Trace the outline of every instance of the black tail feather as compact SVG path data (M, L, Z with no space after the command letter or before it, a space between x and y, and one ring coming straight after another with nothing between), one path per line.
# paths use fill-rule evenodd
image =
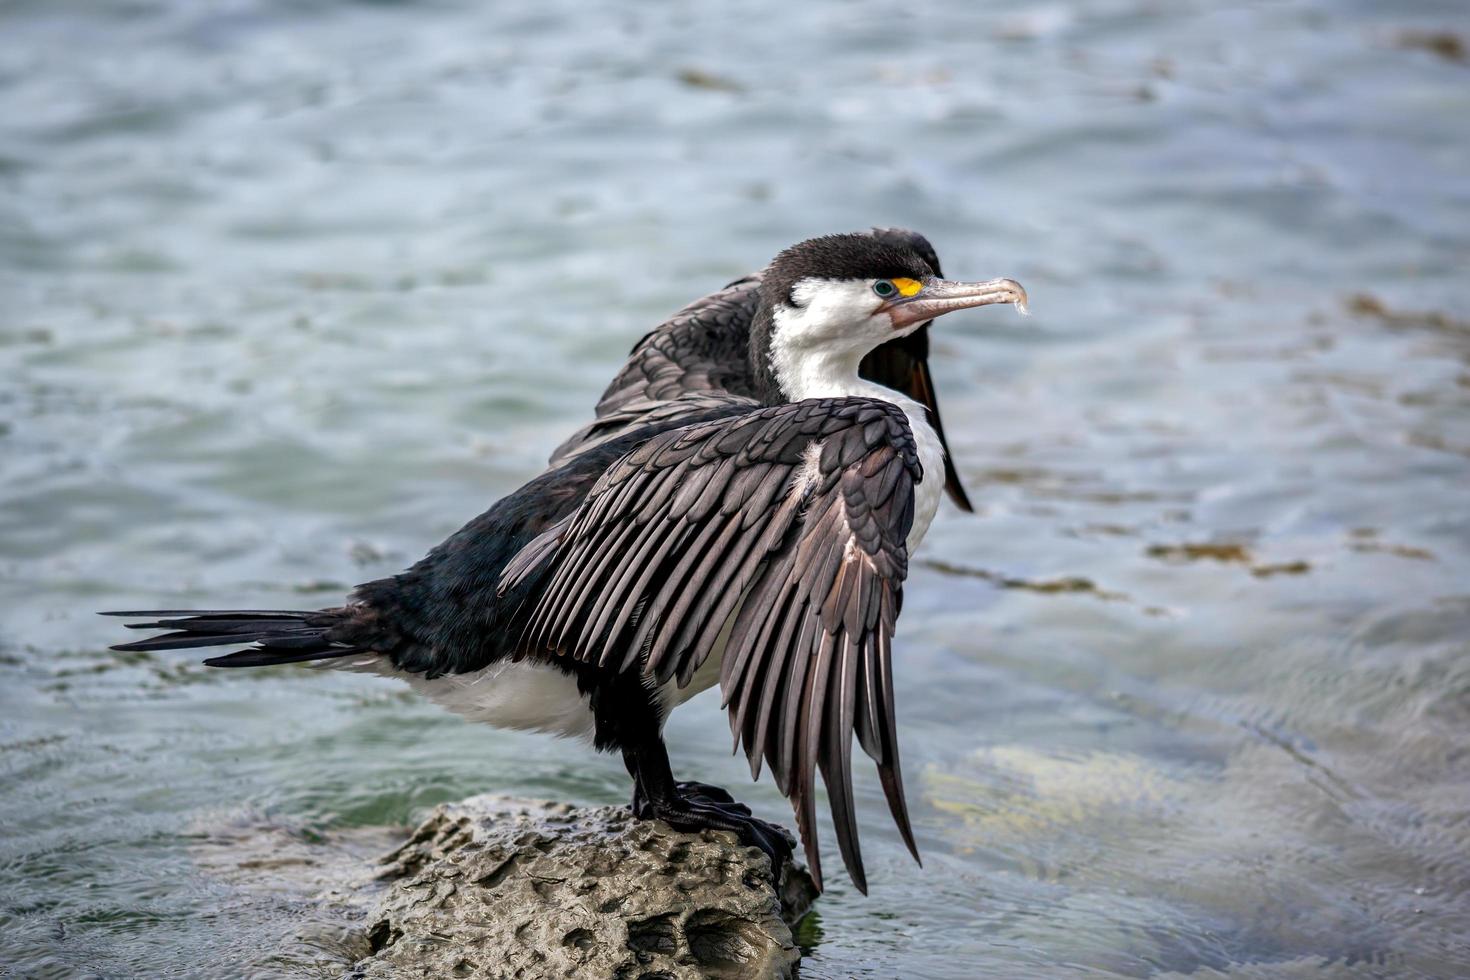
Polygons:
M328 650L293 653L254 648L218 657L208 658L202 662L207 666L231 668L265 666L323 660L367 652L362 648L334 648Z
M236 634L214 635L193 631L178 631L147 640L114 645L110 649L127 652L156 651L242 644L266 641L273 647L285 647L294 645L285 642L285 638L276 633L258 632L251 634ZM307 634L304 638L310 641L308 645L319 645L322 639L319 635Z
M271 630L283 623L289 624L296 621L287 619L269 620L259 618L239 619L209 618L199 617L183 619L165 619L149 622L123 624L128 629L180 629L191 630L207 625L214 633L251 633Z
M364 648L333 638L333 630L343 622L343 610L301 611L277 610L152 610L148 611L106 612L101 614L141 618L144 622L125 624L131 629L161 629L173 631L148 639L115 645L111 649L128 652L157 651L251 644L250 648L203 661L207 665L225 667L261 666L319 660L364 653Z
M187 617L191 619L202 619L212 617L267 619L299 619L317 614L312 612L283 610L205 610L170 609L166 610L122 611L101 611L99 615L130 618L147 617Z

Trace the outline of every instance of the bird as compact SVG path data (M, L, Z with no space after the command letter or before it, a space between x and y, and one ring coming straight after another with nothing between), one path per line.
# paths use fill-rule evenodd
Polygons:
M840 855L856 889L867 894L851 779L853 739L875 763L892 818L909 852L919 861L902 781L894 699L892 643L911 556L930 526L946 484L946 452L928 403L863 376L879 349L914 336L942 314L1007 303L1026 313L1027 292L1011 278L966 282L940 278L934 253L903 234L843 233L809 239L782 250L752 281L732 284L750 310L747 323L718 332L726 349L705 366L703 381L680 383L670 377L699 360L685 355L637 382L652 333L640 343L598 407L598 419L556 450L547 469L467 523L403 573L358 585L339 606L315 610L155 610L107 612L164 635L114 646L127 652L244 646L203 662L223 669L298 663L395 677L452 712L494 726L586 738L596 750L619 754L633 781L632 812L682 831L725 830L764 852L778 878L797 842L720 787L675 779L663 732L670 711L718 683L737 751L743 748L754 780L764 764L792 808L808 868L819 890L823 882L816 828L816 777L825 783ZM729 343L744 333L744 363Z
M549 459L553 466L580 448L666 411L684 411L690 403L685 396L716 391L755 396L749 353L749 330L759 303L761 274L758 270L685 307L640 339L596 406L596 419L567 439ZM929 322L884 343L863 358L858 374L924 404L945 454L945 490L953 502L964 512L974 511L961 482L945 436L928 362ZM875 227L860 233L914 249L938 276L943 275L937 254L927 238L915 230L898 227Z

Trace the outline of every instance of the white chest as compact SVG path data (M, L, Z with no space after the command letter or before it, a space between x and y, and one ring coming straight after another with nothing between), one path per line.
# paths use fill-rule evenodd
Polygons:
M908 553L912 556L925 535L937 511L944 485L944 451L938 435L928 421L927 410L919 403L896 391L865 380L859 380L848 384L840 394L857 395L884 400L896 405L904 411L912 432L922 470L920 481L914 487L914 519L907 541Z
M938 507L944 484L944 452L937 434L928 422L926 410L916 402L900 396L895 401L904 409L914 436L922 469L922 478L914 488L915 500L914 521L907 540L908 553L912 556L925 535Z

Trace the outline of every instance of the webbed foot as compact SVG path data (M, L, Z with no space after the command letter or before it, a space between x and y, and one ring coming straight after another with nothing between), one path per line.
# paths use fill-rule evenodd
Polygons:
M644 800L644 812L634 811L642 819L662 819L676 830L687 831L710 829L733 831L744 844L759 848L769 859L773 878L779 878L783 866L791 857L796 841L784 828L752 816L748 807L733 800L728 793L715 787L702 787L717 792L685 795L683 786L703 784L678 784L680 794L669 800Z
M752 811L747 805L737 802L729 792L720 787L694 781L675 783L675 788L680 796L693 802L706 804L748 817L752 815ZM635 783L631 806L635 815L642 819L650 819L654 816L641 786Z

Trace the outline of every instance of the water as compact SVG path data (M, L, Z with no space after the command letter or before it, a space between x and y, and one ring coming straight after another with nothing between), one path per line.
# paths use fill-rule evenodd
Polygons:
M511 10L470 3L30 2L0 11L0 763L0 961L21 976L330 974L308 954L274 952L309 913L297 902L242 892L200 865L197 843L215 828L263 820L308 839L413 820L434 803L490 789L595 803L626 797L622 764L572 745L469 727L380 680L295 671L209 672L185 656L118 656L104 607L328 605L350 584L395 571L533 472L588 410L631 342L668 312L810 234L891 222L925 230L956 277L1015 276L1031 290L1033 318L987 309L942 321L934 360L950 436L980 514L942 509L911 578L898 644L900 722L923 870L907 860L867 770L859 779L872 897L857 896L839 872L804 932L807 976L1463 976L1470 972L1470 387L1470 70L1446 29L1465 30L1463 4L1329 2L878 5L545 3ZM732 786L769 818L790 815L769 784L749 785L709 694L670 724L680 774Z

